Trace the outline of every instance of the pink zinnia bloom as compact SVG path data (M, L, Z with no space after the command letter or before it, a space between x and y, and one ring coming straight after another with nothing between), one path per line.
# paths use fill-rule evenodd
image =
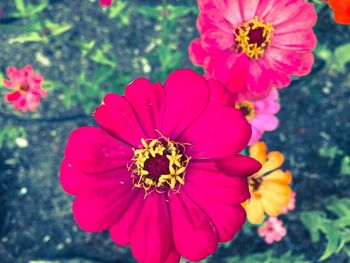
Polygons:
M43 77L39 74L35 74L33 70L32 66L28 65L24 67L19 69L13 66L8 68L6 72L7 75L10 80L3 79L3 83L7 89L12 89L13 91L5 94L5 98L6 102L13 104L13 108L25 112L29 110L34 111L36 110L41 98L46 96L47 92L43 89L42 85Z
M107 7L111 5L113 1L114 0L99 0L101 5L105 7Z
M294 191L291 193L291 197L289 202L287 206L282 210L281 214L287 214L289 212L294 210L295 208L296 197L296 193Z
M263 135L265 131L272 131L278 128L279 122L278 118L274 115L280 110L280 105L278 102L278 92L274 87L270 92L269 96L263 99L252 101L246 99L242 96L238 96L236 100L236 108L240 109L252 127L252 135L250 140L248 144L251 145L260 140Z
M283 221L278 219L277 217L270 217L265 223L264 225L258 228L258 233L260 237L264 238L267 244L271 244L276 241L281 241L284 236L286 235L287 231L287 230L283 225Z
M252 0L247 1L231 0L198 0L200 12L197 22L200 38L194 40L189 47L190 57L193 63L204 68L206 77L216 79L227 85L234 92L238 91L253 99L267 96L272 85L278 88L287 87L290 83L290 75L302 76L309 73L315 60L311 52L315 48L317 40L312 28L316 22L317 17L313 4L307 3L303 0L266 0L262 1Z
M240 204L250 197L246 177L258 171L261 166L255 159L238 154L250 141L250 126L241 113L232 107L232 96L222 85L213 80L206 81L200 74L184 69L173 72L162 87L161 83L154 84L143 78L135 80L126 88L124 97L111 93L106 96L94 115L99 127L83 127L71 133L65 152L65 158L61 167L60 180L65 191L76 196L73 206L74 219L83 230L92 232L110 229L111 237L117 245L130 245L134 257L141 263L162 263L179 262L180 256L192 261L200 261L216 250L218 242L230 241L244 223L246 215Z

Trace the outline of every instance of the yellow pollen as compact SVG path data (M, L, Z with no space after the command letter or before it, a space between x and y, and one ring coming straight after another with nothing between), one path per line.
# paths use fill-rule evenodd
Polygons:
M271 40L273 33L274 29L271 23L266 23L262 20L257 17L248 21L239 27L234 29L233 33L235 37L235 41L234 48L238 51L244 53L251 59L258 59L263 57L266 48L269 44Z
M145 197L153 191L155 190L159 193L164 193L171 189L176 193L180 190L181 186L184 185L185 181L186 168L191 158L185 154L185 145L172 141L168 138L162 136L157 139L141 139L141 147L138 149L133 149L134 155L132 159L133 163L128 168L130 171L132 168L131 176L134 187L139 188L143 188L145 191Z
M256 114L253 102L247 101L248 100L243 100L235 105L236 108L240 110L248 121L253 120Z

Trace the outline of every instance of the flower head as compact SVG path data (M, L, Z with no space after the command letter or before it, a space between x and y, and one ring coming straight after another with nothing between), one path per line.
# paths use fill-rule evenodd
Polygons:
M43 77L39 74L35 74L33 70L32 66L28 65L24 67L19 69L15 67L9 67L6 72L7 75L10 80L3 79L3 83L7 89L12 89L13 91L5 94L5 98L6 102L13 104L13 108L25 112L29 110L34 111L36 110L41 98L46 96L47 92L43 89L42 85Z
M151 84L147 79L137 79L127 86L124 95L108 94L94 114L96 120L100 127L85 127L75 130L70 136L65 152L65 158L61 167L60 180L65 191L76 196L73 206L74 219L83 230L92 232L110 229L111 238L119 245L130 245L132 253L138 261L147 263L178 262L181 256L193 261L199 261L214 252L219 242L231 240L245 221L245 212L240 203L245 201L250 196L246 177L258 171L262 166L254 159L238 154L250 140L250 126L241 113L232 107L231 93L216 81L207 81L201 76L193 71L184 69L173 72L162 86L160 83Z
M105 7L107 7L111 5L113 1L114 0L99 0L100 4Z
M291 189L289 185L292 181L292 177L289 171L284 172L280 168L284 161L284 156L279 152L275 151L267 153L266 144L263 142L257 142L250 147L250 156L258 161L262 164L262 168L254 175L248 178L249 188L251 195L251 197L244 205L246 209L248 220L253 224L259 224L263 222L265 213L271 216L278 216L287 205L289 203L291 196Z
M245 99L242 95L237 97L235 105L237 109L241 110L241 111L251 125L252 127L252 135L248 145L251 145L260 140L263 135L265 131L272 131L277 129L279 122L278 118L274 115L280 110L280 104L277 102L278 98L278 92L274 87L270 92L269 96L263 99L252 101Z
M283 225L283 221L278 219L277 217L270 217L264 224L264 225L258 228L258 233L260 237L264 238L266 243L268 244L272 244L272 243L277 241L281 241L283 237L287 234L287 230Z
M314 62L314 58L311 52L316 47L316 38L312 30L312 26L316 23L317 17L313 4L307 3L303 0L291 0L241 1L236 0L224 1L198 0L200 12L197 22L200 37L194 40L189 47L190 57L193 63L204 68L206 77L216 79L227 85L234 92L239 92L251 100L264 97L268 95L272 85L278 88L289 86L291 75L303 76L309 73Z
M350 0L329 0L328 2L330 7L333 9L334 13L334 17L335 21L339 24L350 24Z

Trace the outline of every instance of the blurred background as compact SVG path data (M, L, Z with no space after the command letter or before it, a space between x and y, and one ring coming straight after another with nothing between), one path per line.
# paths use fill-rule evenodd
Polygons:
M37 111L24 113L15 110L4 100L5 88L0 86L0 259L4 263L19 262L102 262L134 262L128 247L118 247L111 240L108 233L86 233L79 229L73 219L71 209L73 197L63 193L58 178L59 168L68 135L74 128L95 124L91 114L107 92L123 93L123 89L133 78L145 76L154 81L163 81L169 72L177 68L186 67L194 68L188 59L187 46L198 35L195 22L198 11L195 0L115 0L110 8L102 8L96 0L16 0L10 1L0 0L0 79L5 78L6 69L10 66L22 67L29 64L44 77L44 87L48 92L47 97L43 99ZM287 157L283 168L291 170L294 177L293 188L296 193L296 209L283 218L289 234L281 241L268 246L257 234L255 226L246 226L234 241L223 245L206 262L317 262L320 257L326 255L324 262L350 262L350 114L350 76L347 64L350 60L350 27L336 24L331 11L326 4L316 2L319 20L315 28L319 43L315 52L316 60L312 73L306 77L293 79L291 86L280 91L280 97L282 108L278 115L281 124L275 132L266 133L263 138L269 149L281 151Z

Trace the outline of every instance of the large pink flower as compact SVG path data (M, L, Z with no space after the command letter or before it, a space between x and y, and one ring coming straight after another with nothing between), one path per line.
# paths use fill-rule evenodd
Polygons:
M289 85L291 75L303 76L309 73L314 62L314 58L311 52L315 47L317 41L312 29L317 19L313 4L307 3L303 0L198 0L200 12L197 22L197 27L200 33L200 38L194 40L189 47L190 57L193 63L203 67L207 78L213 78L219 80L235 92L239 91L254 99L266 96L270 92L271 85L281 88Z
M99 127L85 127L78 129L71 134L65 152L65 158L62 164L60 178L65 191L76 196L73 206L74 219L83 230L92 232L110 229L111 238L119 245L130 244L133 255L140 263L162 263L179 262L180 255L192 261L200 261L215 251L219 242L230 241L242 225L246 217L244 210L240 204L250 197L246 177L258 171L261 166L256 160L238 154L246 145L250 137L250 126L241 113L232 107L232 98L219 83L211 80L207 81L200 75L193 71L184 69L173 72L168 78L163 86L159 83L152 84L146 79L137 79L127 86L124 95L108 94L94 115Z
M24 67L19 69L15 67L9 67L6 72L6 73L10 80L3 79L3 83L7 89L12 89L13 91L5 94L5 98L6 102L13 103L13 108L25 112L29 110L34 111L36 110L41 98L46 96L47 92L43 89L42 85L43 77L39 74L35 74L33 70L32 66L28 65Z
M274 87L268 96L268 97L259 100L251 101L247 99L243 96L238 96L236 100L236 108L240 109L252 127L252 135L250 140L248 144L251 145L260 140L263 135L265 131L272 131L277 129L279 122L278 118L274 115L280 110L280 105L277 100L278 100L278 92Z

